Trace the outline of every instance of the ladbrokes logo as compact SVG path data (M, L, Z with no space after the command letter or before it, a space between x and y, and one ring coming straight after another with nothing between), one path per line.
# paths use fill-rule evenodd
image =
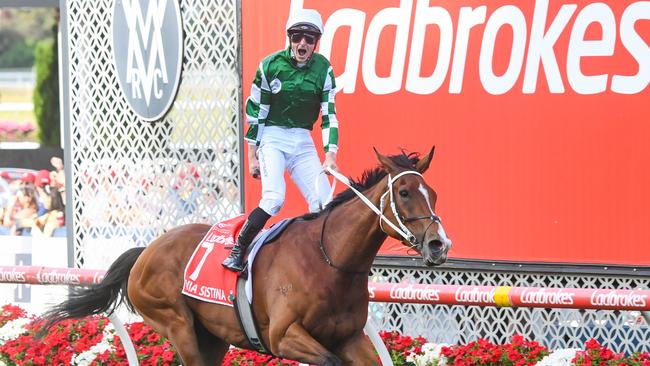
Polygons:
M234 241L232 237L227 235L221 235L213 233L210 233L206 239L204 240L207 242L211 243L215 243L223 245L228 246L234 245Z
M646 295L644 294L632 291L630 292L619 293L615 290L599 290L594 292L590 298L591 304L596 306L619 307L646 307Z
M400 300L409 300L432 301L440 301L440 289L430 288L426 286L422 287L415 287L412 285L403 286L405 285L393 285L390 290L390 298Z
M460 303L473 303L494 304L495 302L494 297L495 289L485 289L474 287L460 286L455 292L455 300Z
M182 31L180 10L177 0L116 0L113 17L113 49L115 65L120 86L130 106L140 118L150 121L160 119L172 105L178 87L182 64Z
M574 293L569 291L569 292L561 289L557 290L553 289L551 290L542 288L533 290L525 289L521 295L521 302L524 304L534 304L563 305L570 305L574 304Z
M552 94L563 94L570 90L580 94L596 94L608 92L620 94L638 94L646 89L650 81L650 50L646 25L650 15L650 2L625 0L623 10L617 0L583 2L580 6L569 1L535 0L531 10L528 2L506 1L475 1L473 6L458 6L456 2L438 2L427 0L400 0L381 3L394 4L374 13L376 2L335 2L342 5L327 18L319 51L328 58L334 50L346 49L344 64L337 62L337 68L343 72L337 76L337 85L345 93L354 93L360 81L370 93L381 95L405 91L415 94L429 95L437 92L459 94L466 88L479 86L490 94L499 95L511 92L535 94L544 82ZM303 7L303 0L292 0L292 8ZM478 81L466 77L467 72L478 76ZM390 65L389 71L380 71L380 65ZM432 52L436 62L426 62ZM600 29L592 35L591 28Z
M37 281L42 284L67 284L80 285L80 274L68 270L64 272L60 272L55 269L45 272L41 272L37 273Z
M26 282L26 273L23 271L16 271L16 269L12 268L11 269L5 268L0 268L0 281L5 282L23 283Z

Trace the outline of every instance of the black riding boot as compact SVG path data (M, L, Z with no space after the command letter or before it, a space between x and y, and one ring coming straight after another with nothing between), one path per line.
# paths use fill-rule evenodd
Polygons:
M224 267L232 271L241 272L244 268L243 261L248 247L259 232L264 226L266 222L271 216L258 207L254 210L253 210L244 224L237 238L237 241L228 258L226 258L222 264Z

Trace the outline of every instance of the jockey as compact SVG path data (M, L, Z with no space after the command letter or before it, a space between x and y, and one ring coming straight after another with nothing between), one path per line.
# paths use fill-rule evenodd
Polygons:
M249 215L228 258L223 262L223 266L234 271L243 271L243 260L247 248L269 218L279 213L285 198L285 186L284 173L286 169L308 203L310 212L318 211L327 198L330 188L327 178L322 172L328 168L337 170L336 157L338 146L338 124L335 108L335 80L332 67L327 59L314 51L323 32L323 23L320 15L316 10L300 9L291 13L286 26L289 46L264 58L258 68L246 106L246 118L249 128L245 138L248 142L249 173L256 179L261 179L262 196L258 206ZM322 166L310 133L320 113L322 117L321 124L325 158Z

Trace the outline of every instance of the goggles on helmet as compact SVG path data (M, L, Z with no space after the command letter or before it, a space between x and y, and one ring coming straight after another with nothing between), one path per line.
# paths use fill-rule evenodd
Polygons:
M314 45L315 44L318 37L314 34L313 33L301 32L293 32L288 34L291 42L294 43L298 43L303 39L305 39L305 42L310 45Z

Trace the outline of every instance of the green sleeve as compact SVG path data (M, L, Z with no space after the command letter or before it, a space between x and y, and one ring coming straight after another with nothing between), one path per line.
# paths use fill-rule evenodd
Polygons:
M270 107L271 91L264 70L264 60L259 66L253 83L251 87L251 92L246 103L246 121L249 126L248 131L245 136L245 140L252 144L259 145Z
M327 71L323 88L321 102L321 106L322 124L321 122L323 144L325 152L338 152L338 121L336 117L335 99L336 89L335 79L332 67L330 66Z

